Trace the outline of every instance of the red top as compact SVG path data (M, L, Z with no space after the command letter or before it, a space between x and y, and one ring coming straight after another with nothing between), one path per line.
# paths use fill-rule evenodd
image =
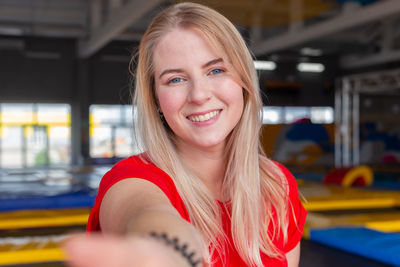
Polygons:
M87 232L97 231L101 231L99 220L99 211L102 199L109 188L117 182L127 178L139 178L147 180L158 186L165 194L184 220L190 221L189 215L183 202L170 176L153 164L145 163L137 156L132 156L119 162L108 172L104 176L100 184L94 207L91 211L87 227ZM292 174L284 167L280 164L276 163L287 178L289 191L289 199L293 207L293 216L290 210L289 215L288 240L285 245L282 238L273 241L277 248L285 253L290 251L297 245L301 238L307 212L302 205L299 199L296 181ZM226 261L225 266L237 267L246 266L240 257L235 248L228 245ZM229 204L226 209L222 209L223 228L230 241L229 243L233 244L230 228L231 224L229 214ZM272 267L277 266L287 266L286 258L282 261L274 258L270 258L263 254L261 256L264 266ZM212 267L223 267L222 262L218 261ZM220 206L225 205L219 202ZM272 232L272 227L269 232Z

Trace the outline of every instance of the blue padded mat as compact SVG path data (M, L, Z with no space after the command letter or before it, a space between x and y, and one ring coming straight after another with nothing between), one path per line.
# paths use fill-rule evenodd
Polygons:
M396 266L400 266L400 234L392 233L386 233L364 228L344 228L315 229L310 231L310 240L317 242L352 253L359 255L385 263Z
M0 199L0 212L8 211L25 210L51 209L74 208L91 208L94 204L96 193L94 192L75 192L71 193L68 193L55 196L39 197L31 197L12 199Z

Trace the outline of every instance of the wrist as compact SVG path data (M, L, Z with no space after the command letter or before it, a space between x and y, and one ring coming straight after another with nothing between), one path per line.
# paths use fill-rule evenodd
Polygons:
M187 264L187 266L194 267L201 267L202 265L202 258L194 249L189 247L188 243L183 242L177 237L173 237L169 236L166 232L158 233L154 231L153 231L149 233L149 237L163 244L171 249L183 259L184 259Z
M158 240L147 235L130 235L126 240L128 243L127 253L135 258L135 263L139 264L133 266L148 266L171 267L189 267L188 261L179 254L171 247L164 244Z

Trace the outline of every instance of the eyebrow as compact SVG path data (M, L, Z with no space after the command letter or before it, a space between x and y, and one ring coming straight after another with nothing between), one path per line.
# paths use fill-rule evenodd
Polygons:
M218 59L214 59L206 63L201 67L204 68L205 68L218 63L223 62L223 59L221 58L216 58Z
M219 58L211 60L203 65L202 64L202 68L206 68L210 66L224 61L223 60L222 58ZM183 69L166 69L168 70L164 70L159 76L160 79L163 75L170 73L180 73L184 72Z

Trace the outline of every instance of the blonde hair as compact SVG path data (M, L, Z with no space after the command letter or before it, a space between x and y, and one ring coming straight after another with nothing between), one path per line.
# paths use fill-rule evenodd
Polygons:
M216 252L224 259L227 239L223 229L220 208L206 187L201 181L180 158L175 146L173 133L158 114L154 83L153 53L158 41L169 32L177 28L199 30L213 48L228 62L239 75L243 86L244 106L242 117L228 138L227 147L228 162L223 183L223 191L229 198L232 206L231 229L234 245L242 259L250 266L263 266L260 255L260 251L271 257L279 258L283 256L272 242L283 235L283 240L287 241L288 213L286 180L278 167L265 156L261 148L259 138L261 126L260 114L262 106L257 77L252 58L243 39L232 23L216 11L202 5L191 3L180 3L167 8L156 16L142 38L139 48L133 104L137 106L137 125L144 150L148 159L171 176L182 198L190 216L191 222L202 235L205 242L208 258ZM274 233L271 237L268 233L270 224ZM275 212L276 220L271 216ZM208 255L208 245L210 250Z

